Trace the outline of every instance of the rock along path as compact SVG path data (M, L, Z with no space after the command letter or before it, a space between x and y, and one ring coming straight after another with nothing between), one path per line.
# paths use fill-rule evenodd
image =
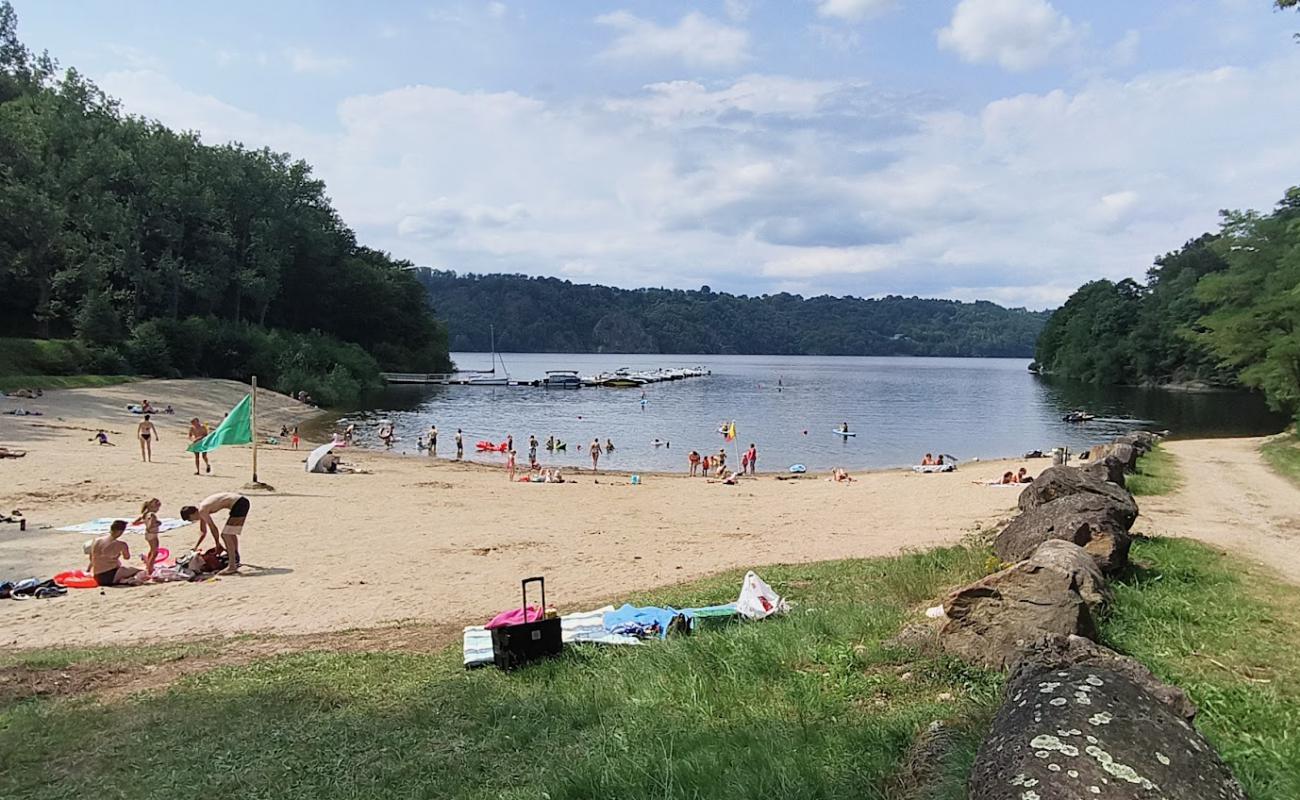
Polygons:
M1190 537L1246 556L1276 571L1292 583L1300 584L1300 488L1268 467L1258 450L1264 438L1168 441L1161 445L1175 456L1183 481L1178 490L1168 496L1139 498L1142 515L1135 530L1156 535Z

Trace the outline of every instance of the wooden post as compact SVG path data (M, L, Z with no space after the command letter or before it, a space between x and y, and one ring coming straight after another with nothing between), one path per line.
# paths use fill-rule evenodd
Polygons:
M256 426L257 416L257 378L254 374L251 379L252 392L251 411L252 455L252 483L255 484L259 483L257 473L258 434Z

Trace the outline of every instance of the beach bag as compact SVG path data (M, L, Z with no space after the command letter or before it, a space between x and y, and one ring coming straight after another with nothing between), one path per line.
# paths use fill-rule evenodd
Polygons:
M503 670L510 670L540 659L559 655L563 648L561 620L558 616L546 618L544 610L546 606L544 584L544 577L533 577L521 581L523 597L520 614L524 620L528 620L527 586L531 583L539 583L541 591L541 604L537 607L543 618L495 627L491 631L494 665Z
M202 553L203 571L208 572L214 572L224 569L228 564L228 556L223 552L218 552L216 548L210 548Z
M751 571L746 574L736 606L737 612L749 619L762 619L777 613L785 613L788 609L788 605L771 587Z

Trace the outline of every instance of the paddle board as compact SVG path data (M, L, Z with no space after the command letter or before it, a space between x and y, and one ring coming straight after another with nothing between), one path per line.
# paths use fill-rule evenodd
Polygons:
M834 434L846 437L854 437L858 434L855 432L847 432L837 429L833 431Z

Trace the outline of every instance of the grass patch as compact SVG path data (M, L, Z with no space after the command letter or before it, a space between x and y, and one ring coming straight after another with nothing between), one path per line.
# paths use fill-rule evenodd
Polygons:
M1273 439L1261 446L1261 452L1266 462L1276 471L1300 485L1300 436L1295 433L1290 433Z
M956 728L927 798L959 800L976 749L998 701L1003 676L944 659L918 658L883 644L921 607L948 588L986 573L987 550L956 547L893 558L763 568L762 574L797 605L788 617L627 649L571 648L564 657L505 676L491 669L464 672L458 647L438 653L301 652L268 658L191 677L168 689L102 703L78 697L30 699L0 710L0 797L59 798L70 796L331 798L359 796L489 798L896 798L906 750L918 732L937 718ZM1136 543L1134 557L1149 564L1116 585L1116 607L1101 625L1106 642L1143 660L1163 677L1185 687L1202 709L1200 723L1257 800L1293 800L1300 792L1300 627L1290 616L1300 592L1265 575L1242 576L1233 560L1188 540ZM732 573L643 596L660 603L699 604L731 599L742 575ZM97 650L52 652L50 664L111 657ZM134 647L127 656L137 665L150 659Z
M563 658L505 676L492 669L464 672L458 647L437 654L297 653L224 668L185 680L168 690L105 703L73 698L26 700L0 711L0 796L52 798L84 793L147 797L543 797L861 797L882 795L917 731L936 719L984 721L996 704L1002 677L946 658L903 664L904 655L881 646L918 607L951 585L982 575L986 552L957 547L892 559L764 568L763 575L797 604L788 617L627 649L571 648ZM660 603L710 603L732 599L740 583L740 572L656 593ZM973 723L957 733L955 763L945 765L943 791L958 792L983 728Z
M24 388L39 388L43 390L79 388L89 388L114 385L139 380L137 376L117 375L18 375L16 376L0 376L0 391L12 391Z
M1165 680L1184 688L1200 709L1197 726L1214 743L1254 800L1286 800L1300 796L1300 626L1293 612L1300 603L1300 590L1267 574L1256 574L1236 559L1189 540L1163 539L1135 542L1132 558L1151 564L1115 586L1115 603L1101 630L1106 643L1139 659Z
M1143 496L1164 495L1175 491L1181 483L1181 477L1174 456L1167 450L1157 445L1138 459L1135 473L1126 477L1126 486L1134 495Z

